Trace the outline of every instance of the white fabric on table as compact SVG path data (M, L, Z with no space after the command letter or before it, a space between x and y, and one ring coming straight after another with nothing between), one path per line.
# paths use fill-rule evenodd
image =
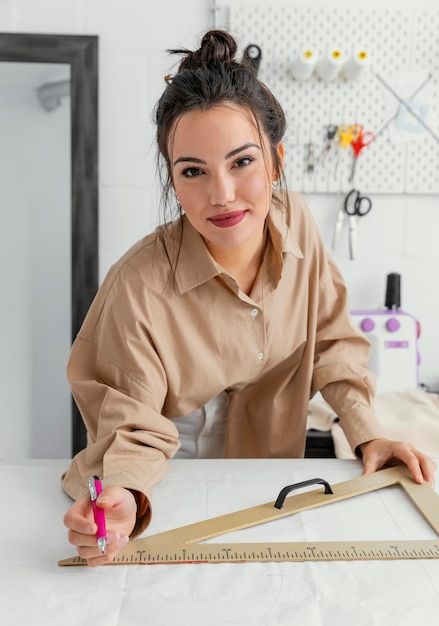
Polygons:
M376 413L389 438L406 441L433 458L439 458L439 394L430 393L420 389L408 389L410 390L377 395L375 402ZM355 457L339 424L337 416L327 404L322 401L311 401L308 419L308 427L324 431L331 431L334 443L335 454L337 458L346 459L351 459Z

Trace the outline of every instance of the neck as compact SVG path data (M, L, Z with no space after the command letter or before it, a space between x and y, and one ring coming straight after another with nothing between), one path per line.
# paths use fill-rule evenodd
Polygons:
M216 247L209 242L206 242L209 251L218 264L234 277L242 291L248 295L250 294L263 260L267 237L266 229L264 229L245 243L244 245L237 248L229 249L220 248Z

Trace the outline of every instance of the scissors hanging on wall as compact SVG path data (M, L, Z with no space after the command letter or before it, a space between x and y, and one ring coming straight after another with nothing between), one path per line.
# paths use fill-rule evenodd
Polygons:
M374 141L375 137L374 133L370 131L364 131L363 126L359 124L355 124L352 128L352 138L350 144L352 148L353 152L353 159L352 166L349 178L349 182L352 183L354 182L355 173L357 165L358 159L363 149L368 146Z
M337 136L338 126L334 124L330 124L325 127L325 144L319 156L318 161L320 164L324 164L327 156L331 150L333 146Z
M346 196L338 211L334 232L332 247L335 248L345 219L347 216L349 228L349 251L350 259L354 260L356 256L357 242L357 233L358 219L368 214L372 207L372 202L370 198L362 194L357 189L352 189Z

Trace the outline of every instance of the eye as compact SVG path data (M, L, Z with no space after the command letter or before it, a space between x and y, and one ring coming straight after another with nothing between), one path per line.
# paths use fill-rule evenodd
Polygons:
M247 167L252 162L256 159L250 156L240 157L236 162L235 160L234 167L240 168L245 167Z
M202 170L200 168L194 167L187 167L189 168L185 168L182 172L182 176L186 178L189 178L196 177L202 174Z

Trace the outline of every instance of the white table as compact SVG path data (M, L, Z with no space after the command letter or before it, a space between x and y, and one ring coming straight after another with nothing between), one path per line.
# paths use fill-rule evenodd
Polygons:
M57 567L57 561L75 554L68 542L62 520L70 500L60 489L60 475L68 461L41 461L0 464L0 484L2 518L0 540L0 624L7 626L134 626L145 623L150 626L193 625L279 626L286 624L329 626L415 626L436 626L439 622L439 560L193 564L177 565L136 565L92 568L84 567ZM360 462L329 459L299 460L183 460L171 462L168 476L154 491L154 520L146 533L151 534L274 500L285 485L317 477L336 483L358 476L361 472ZM241 531L219 541L298 541L398 539L429 539L436 536L400 489L392 487Z

